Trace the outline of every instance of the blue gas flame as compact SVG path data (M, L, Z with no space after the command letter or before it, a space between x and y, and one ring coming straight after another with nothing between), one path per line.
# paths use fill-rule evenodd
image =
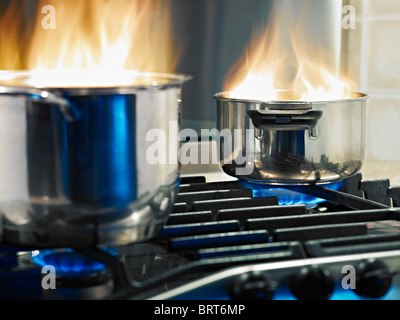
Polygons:
M78 277L89 275L98 272L102 272L106 270L106 266L101 263L76 252L73 250L68 248L66 249L52 249L36 251L32 252L32 261L39 266L42 267L49 265L55 268L57 276L70 277ZM104 249L104 251L114 256L117 255L116 249L110 248Z
M241 184L243 188L251 189L253 193L253 197L277 197L280 205L298 205L303 204L310 208L315 206L320 203L325 202L326 200L302 193L298 191L298 186L292 188L289 186L285 186L285 187L267 184L250 182L249 181L241 180ZM327 184L320 185L325 188L336 191L340 191L346 182L343 179L343 181Z

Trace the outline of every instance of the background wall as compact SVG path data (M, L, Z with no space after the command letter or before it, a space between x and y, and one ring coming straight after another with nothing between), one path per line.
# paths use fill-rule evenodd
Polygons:
M337 22L329 18L337 5L342 6L349 4L355 6L357 22L355 30L342 30L342 65L346 65L351 77L359 83L359 90L369 94L371 98L368 106L366 159L370 162L383 162L400 163L400 0L342 0L295 0L285 0L290 7L310 3L314 11L310 20L316 37L328 48L333 47L336 43L329 33L342 19L339 15ZM270 9L274 0L172 0L176 41L183 45L182 55L178 69L183 72L194 75L194 80L185 87L184 95L183 126L197 130L215 127L215 102L211 96L221 90L228 70L242 55L249 41L254 26L265 26L268 22Z
M335 66L339 62L342 0L171 0L175 40L181 49L181 55L177 71L190 74L195 78L184 87L183 98L183 127L196 130L199 134L201 129L211 129L216 127L216 103L212 96L222 90L228 71L243 55L252 35L254 29L259 31L265 29L273 14L272 7L276 5L285 13L285 20L281 22L283 27L296 23L301 15L305 22L303 26L314 43L325 48L329 58ZM311 10L302 10L307 7Z
M193 80L184 86L183 95L183 127L193 129L200 133L201 129L211 129L216 127L216 104L213 95L221 91L228 71L232 66L242 55L250 39L254 25L266 25L272 1L267 0L170 0L175 41L180 49L180 57L177 72L193 75Z
M171 5L175 39L182 53L177 72L184 72L194 76L193 81L186 85L184 91L183 126L197 130L215 128L215 102L212 95L221 90L228 70L242 55L250 39L253 27L266 26L270 18L271 5L275 2L280 3L285 2L291 7L301 6L305 3L311 4L314 12L308 12L312 35L326 47L336 51L336 40L330 34L341 20L340 11L336 16L337 8L349 4L355 6L357 21L355 30L342 30L341 64L345 64L352 78L357 79L359 90L367 93L371 96L368 109L366 158L367 162L363 169L363 173L367 178L388 177L400 184L400 0L394 0L175 0L171 0ZM27 18L34 7L37 1L27 0ZM0 0L0 13L4 12L6 6L12 0ZM337 18L332 19L332 12Z
M367 124L367 147L366 152L367 160L371 162L400 162L400 0L351 0L350 4L356 8L357 14L357 29L348 31L348 40L349 68L359 80L360 90L369 94L371 98L369 102Z
M357 22L355 30L342 30L341 64L359 85L359 90L370 95L367 119L367 132L366 161L362 169L363 179L390 179L392 186L396 185L400 186L400 0L316 0L313 4L326 5L328 10L317 10L316 18L311 20L315 29L323 34L332 27L324 14L332 10L328 5L343 6L349 4L355 6ZM175 21L178 27L177 32L181 39L189 38L191 42L188 51L184 51L180 69L195 75L195 80L187 87L186 104L184 108L184 126L196 129L200 127L205 128L214 127L214 102L211 95L221 89L226 72L235 61L241 56L251 34L252 26L266 24L268 20L268 12L273 0L196 0L197 7L191 7L194 3L189 0L175 0L180 8L179 15ZM334 39L321 37L321 41ZM298 4L297 0L286 0Z

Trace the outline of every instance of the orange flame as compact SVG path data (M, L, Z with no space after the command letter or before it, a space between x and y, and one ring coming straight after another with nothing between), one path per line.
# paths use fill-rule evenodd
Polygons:
M93 71L93 77L85 77L84 82L95 83L99 78L99 70L105 75L106 83L126 81L121 79L121 71L131 82L133 73L125 73L126 69L138 72L162 72L169 73L173 72L177 64L179 56L174 48L169 3L164 0L45 0L38 0L34 24L30 24L23 12L27 10L27 2L13 1L1 17L0 26L0 58L2 69L13 70L34 70L40 84L45 85L44 81L48 74L36 71L58 70L64 79L52 79L51 83L66 84L74 80L74 85L81 84L78 74L71 79L68 75L72 75L77 70L88 70ZM49 5L55 7L55 29L44 29L41 21L46 17L46 13L42 13L42 8ZM29 41L21 41L21 36L25 36ZM25 28L20 27L25 24Z
M302 16L294 23L290 20L294 18L285 16L285 12L275 8L270 22L265 30L260 34L254 31L249 45L244 56L232 67L228 74L224 87L224 91L230 92L230 98L268 101L275 100L301 100L310 101L339 99L344 97L347 91L351 91L354 87L354 82L340 78L330 65L327 52L321 47L316 45L303 33Z
M21 5L24 6L26 1L22 2L17 0L3 12L0 12L0 70L13 69L18 69L23 68L23 54L22 43L26 41L23 37L24 26L21 17ZM0 10L3 8L0 5Z

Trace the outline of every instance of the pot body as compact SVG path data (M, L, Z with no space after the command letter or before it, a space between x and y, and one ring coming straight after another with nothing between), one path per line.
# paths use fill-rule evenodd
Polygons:
M165 223L172 208L179 182L179 164L177 160L164 163L149 161L148 150L154 142L146 136L153 130L166 131L164 144L178 148L178 131L180 119L180 92L184 79L177 78L166 86L155 86L100 89L80 89L57 88L49 89L44 96L52 95L67 103L63 106L51 99L37 99L25 88L19 88L19 94L0 95L0 189L1 239L7 243L40 247L118 245L149 239L157 235ZM29 94L27 98L21 94L25 89ZM171 122L175 130L171 131Z
M321 102L279 101L266 102L229 99L229 93L216 94L217 104L217 123L218 131L222 138L219 142L220 165L224 172L232 176L247 180L257 181L270 184L302 184L329 183L339 181L349 177L359 172L364 158L365 138L365 123L367 96L359 93L351 93L348 98L342 100Z

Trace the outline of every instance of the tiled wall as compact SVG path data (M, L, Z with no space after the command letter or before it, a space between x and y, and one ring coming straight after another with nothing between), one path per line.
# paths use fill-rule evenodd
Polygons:
M357 16L357 29L346 31L348 50L348 67L354 77L358 78L360 90L369 94L371 98L368 105L367 130L367 142L366 155L368 161L400 162L400 0L348 0L356 8Z

